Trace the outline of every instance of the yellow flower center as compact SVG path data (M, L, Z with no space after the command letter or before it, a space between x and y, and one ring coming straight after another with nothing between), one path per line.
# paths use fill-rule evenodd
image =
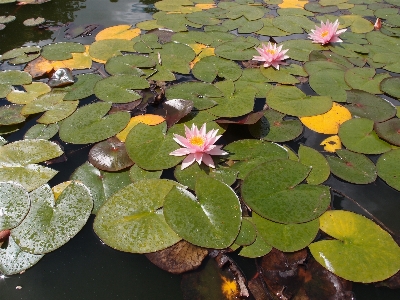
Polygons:
M193 137L189 139L189 143L196 146L200 146L204 145L205 141L206 140L202 137L200 136L196 136L194 137Z
M269 49L267 50L266 51L266 52L272 55L275 55L276 51L277 50Z
M325 37L330 33L327 31L328 30L324 31L321 33L321 37Z

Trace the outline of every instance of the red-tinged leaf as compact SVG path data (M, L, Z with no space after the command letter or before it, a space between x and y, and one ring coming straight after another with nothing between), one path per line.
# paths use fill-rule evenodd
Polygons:
M265 111L263 110L264 111L260 111L256 112L247 114L243 116L232 118L221 118L216 120L217 123L222 124L227 123L240 124L247 125L254 124L261 119L264 114Z
M166 117L167 127L169 128L171 127L180 120L184 117L190 113L194 106L193 101L180 99L173 99L167 101L163 103L163 107L166 112L165 119Z
M128 103L124 103L120 104L116 103L113 104L111 109L109 112L110 114L113 113L120 111L126 111L131 112L135 109L141 104L142 100L143 99L139 99Z

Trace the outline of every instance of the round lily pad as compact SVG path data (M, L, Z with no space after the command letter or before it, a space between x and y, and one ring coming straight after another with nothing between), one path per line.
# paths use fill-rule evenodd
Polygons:
M41 17L36 17L38 18L31 18L27 19L22 23L26 26L34 26L39 25L45 22L45 19Z
M400 149L395 149L381 155L378 160L376 165L379 177L383 179L388 185L399 191L400 191Z
M310 168L298 162L286 159L279 159L262 164L250 171L243 181L241 192L243 198L247 205L258 214L273 221L286 224L307 222L316 218L322 214L327 208L330 202L330 194L329 187L304 184L300 184L309 174Z
M234 160L245 160L257 158L261 158L270 160L277 159L282 159L287 158L287 153L285 149L279 145L274 143L261 141L252 139L243 139L231 143L224 147L224 150L229 153L229 159Z
M391 119L381 123L375 123L374 128L379 137L385 140L394 145L399 146L400 146L400 119L398 118L393 118Z
M251 245L247 246L243 246L243 247L238 254L241 256L250 258L254 258L261 257L267 254L272 250L272 246L267 243L259 234L257 234L256 239ZM239 247L238 244L237 247Z
M93 60L105 63L109 59L114 56L122 55L122 51L134 52L133 45L134 45L133 41L129 40L119 39L107 39L103 40L96 41L90 45L89 53Z
M355 89L363 90L370 93L375 94L381 94L380 85L381 81L386 78L391 76L387 73L375 74L375 69L371 68L367 68L356 68L348 69L345 74L345 79L348 85Z
M272 108L285 114L302 117L303 116L310 116L322 114L330 110L332 106L332 101L330 97L324 96L308 96L296 87L292 86L277 86L270 90L267 94L267 104Z
M24 218L28 212L30 207L30 200L27 191L20 185L15 183L9 182L0 182L0 216L1 214L0 223L0 231L13 228L17 226Z
M249 60L253 58L257 53L254 48L254 44L245 40L240 39L236 39L231 41L226 42L219 45L215 48L215 54L223 58L231 60Z
M367 184L375 181L377 174L375 166L373 162L369 158L362 154L353 152L345 149L337 149L336 154L340 157L328 156L326 158L333 174L346 181L357 184Z
M134 182L141 180L148 179L158 179L161 177L162 171L163 170L157 171L149 171L142 169L136 165L133 165L130 169L129 173L131 181Z
M258 235L260 235L264 241L275 248L284 252L293 252L302 249L310 244L315 238L319 229L319 220L317 219L305 223L295 224L282 224L273 222L263 218L257 214L253 214L253 221L257 228Z
M398 98L400 98L400 78L396 77L391 77L393 78L387 78L383 80L382 81L380 87L382 91L391 96Z
M31 267L39 261L44 255L42 254L33 254L26 252L22 251L20 247L16 243L11 235L8 240L7 248L0 248L0 272L5 275L10 275L17 274Z
M130 114L127 112L119 112L104 116L111 108L111 103L101 102L87 105L80 108L74 113L62 122L59 133L61 139L66 142L77 144L84 144L97 142L108 138L120 132L128 123L130 119Z
M354 90L347 91L347 102L351 104L346 105L346 108L350 111L353 116L370 119L376 122L382 122L391 118L396 115L396 109L390 102L385 100L378 96L369 93L364 91L354 89Z
M136 253L144 253L153 252L164 249L176 243L181 239L168 225L165 220L161 209L165 198L177 183L169 180L151 179L147 180L142 180L129 185L115 193L100 209L93 224L94 230L101 240L111 247L121 251Z
M67 242L80 231L88 219L93 206L93 202L87 187L80 183L76 182L71 182L63 191L59 197L55 201L53 192L47 184L30 193L31 203L31 209L26 217L19 226L11 230L11 235L20 248L24 251L36 254L43 254L55 250Z
M306 179L307 183L316 185L322 183L327 180L330 174L330 168L328 163L324 156L316 150L312 148L302 145L300 145L298 152L299 162L307 166L311 167L311 170Z
M250 245L255 242L257 235L256 229L253 223L247 219L252 219L250 218L243 218L242 221L241 227L238 235L235 240L235 244L238 245L242 246L246 246Z
M83 99L90 96L94 93L94 87L96 83L102 79L100 75L96 74L80 74L76 76L76 81L74 84L67 87L62 90L68 93L64 96L63 100L78 100Z
M5 125L9 125L18 124L24 122L26 118L21 114L22 106L18 105L5 105L0 107L0 126Z
M15 70L8 70L4 71L0 71L0 86L1 84L10 85L18 85L29 84L32 82L32 78L30 74L26 72Z
M342 143L346 146L347 149L355 152L367 154L378 154L386 152L391 149L390 145L386 142L380 139L376 133L373 129L374 121L364 118L357 118L346 121L339 128L338 134L340 138Z
M316 72L311 74L309 79L309 83L312 89L318 94L324 96L330 96L333 101L340 102L345 102L346 98L346 92L344 91L351 89L345 81L345 72L341 70L333 69L327 69Z
M47 140L51 139L54 135L56 135L59 129L59 128L58 124L48 124L50 125L42 124L35 124L35 125L28 129L24 136L24 139L43 139Z
M1 59L4 60L9 60L10 65L11 64L21 64L29 62L40 56L40 54L41 48L37 46L25 46L27 47L22 47L18 48L8 51L2 55Z
M221 78L224 78L228 80L237 80L240 76L242 74L242 70L237 63L233 62L233 61L214 56L203 57L198 63L196 63L192 71L194 76L198 79L207 82L213 82L217 76Z
M241 208L238 197L232 189L225 184L216 179L208 177L200 177L197 181L195 187L197 198L189 192L179 187L173 187L165 198L164 209L165 218L170 227L180 236L187 241L198 246L209 248L223 249L231 245L235 239L239 232L241 221Z
M329 235L336 239L334 240L325 240L312 243L309 247L312 254L319 263L334 274L351 281L367 283L372 282L381 281L393 275L399 271L400 267L400 262L398 258L400 255L400 248L390 235L369 219L351 212L345 211L329 211L320 217L320 228Z
M144 71L140 68L151 68L155 66L156 62L151 58L147 56L141 55L128 54L126 55L113 57L108 60L105 66L106 71L111 75L122 74L130 75L141 76L145 75Z
M41 55L48 60L64 60L73 58L73 57L71 53L80 53L85 51L85 46L81 44L72 42L59 42L61 43L56 43L47 45L42 48L42 52Z

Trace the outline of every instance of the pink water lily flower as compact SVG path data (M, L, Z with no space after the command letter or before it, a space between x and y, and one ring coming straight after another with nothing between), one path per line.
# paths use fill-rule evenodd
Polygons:
M190 130L185 124L185 132L186 138L176 134L174 134L174 140L185 148L180 148L170 153L170 155L178 156L182 156L187 155L187 157L183 160L181 168L183 170L196 161L199 165L203 162L205 164L210 167L215 168L215 166L211 155L224 155L229 154L221 149L222 145L213 145L222 135L217 135L218 130L210 130L207 134L206 129L206 124L203 124L199 131L198 127L192 123L192 127Z
M309 39L312 39L313 43L319 43L323 45L328 44L326 43L342 42L342 41L339 37L340 34L346 31L346 29L337 30L337 29L339 25L338 19L333 23L332 23L328 20L324 24L321 20L321 27L316 26L316 30L311 30L312 33L309 34Z
M282 50L282 46L281 44L278 48L276 43L272 44L271 42L268 42L268 45L262 44L262 48L255 48L261 56L253 56L253 60L264 62L264 67L268 67L272 65L272 66L278 70L279 70L279 65L282 64L286 64L282 61L290 57L284 54L290 49Z

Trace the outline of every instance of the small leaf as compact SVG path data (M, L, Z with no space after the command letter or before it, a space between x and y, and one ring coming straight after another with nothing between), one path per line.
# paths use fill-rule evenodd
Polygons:
M311 170L306 179L307 183L310 184L317 185L322 183L327 180L330 174L330 168L328 163L324 156L320 153L314 149L303 145L300 145L298 152L299 162L307 166L311 167Z
M381 155L378 160L376 165L379 177L380 177L390 186L399 191L400 191L400 180L399 182L400 174L400 149L395 149Z
M26 190L20 185L15 183L9 182L0 182L0 212L1 216L0 221L0 231L11 229L19 225L25 217L29 210L30 206L30 201L29 196Z

